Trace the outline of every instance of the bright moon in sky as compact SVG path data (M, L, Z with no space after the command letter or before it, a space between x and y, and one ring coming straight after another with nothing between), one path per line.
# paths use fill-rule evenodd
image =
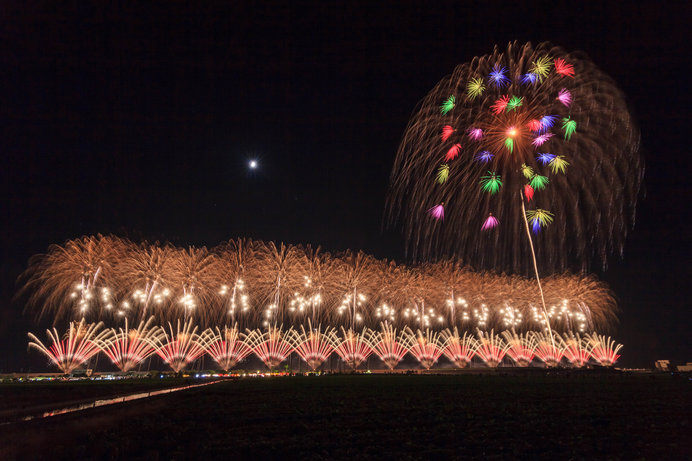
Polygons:
M249 167L252 169L256 169L258 165L256 160L251 160L249 163Z

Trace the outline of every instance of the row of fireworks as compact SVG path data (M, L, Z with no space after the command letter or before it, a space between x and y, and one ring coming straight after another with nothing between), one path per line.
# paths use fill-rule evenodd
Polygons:
M54 322L84 318L92 321L119 322L126 318L139 321L153 315L162 322L183 318L194 318L200 325L207 326L238 322L244 328L264 327L277 323L297 326L306 322L352 327L374 326L385 320L398 327L425 328L543 328L545 320L538 310L540 297L534 281L521 277L473 271L454 260L409 266L375 258L362 252L345 252L334 256L315 248L241 239L232 240L209 250L205 247L176 248L168 244L139 244L112 236L90 236L51 246L46 254L33 257L25 276L24 292L28 295L29 308ZM616 305L609 289L595 278L564 274L545 278L544 289L550 322L554 328L587 331L606 328L615 318Z
M45 354L51 362L65 373L70 373L101 352L123 372L133 370L152 355L156 355L175 372L180 372L205 354L209 355L221 369L228 371L253 354L270 369L276 368L294 352L313 370L318 370L335 352L342 361L355 370L371 355L376 355L389 369L393 369L410 353L424 369L430 369L443 355L458 368L465 368L476 356L488 367L498 367L507 356L515 366L528 367L535 358L548 367L556 367L564 363L580 368L592 363L611 367L619 357L618 352L622 346L607 337L594 333L583 335L571 332L559 335L548 332L528 332L519 334L512 330L506 330L499 334L478 329L476 335L465 333L461 336L456 328L440 331L403 329L398 331L386 322L381 323L379 330L364 329L359 332L341 327L340 331L330 327L306 327L284 329L276 326L240 332L237 326L203 330L200 334L192 321L177 322L176 329L169 322L168 327L152 326L153 317L131 330L126 323L124 329L102 329L102 323L71 322L67 332L61 337L56 329L47 330L48 342L44 342L29 332L29 346Z

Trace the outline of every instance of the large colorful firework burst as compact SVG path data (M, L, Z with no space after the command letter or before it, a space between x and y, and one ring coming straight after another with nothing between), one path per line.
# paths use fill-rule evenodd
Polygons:
M548 43L520 45L514 41L503 51L497 46L493 53L459 66L422 100L407 127L393 167L387 209L391 222L401 221L414 259L456 255L477 267L528 273L531 267L531 246L523 236L530 225L542 271L564 270L570 266L585 270L595 256L605 265L609 252L621 251L627 230L633 225L635 204L643 173L643 162L639 154L639 133L626 106L625 98L614 82L581 53L569 53Z

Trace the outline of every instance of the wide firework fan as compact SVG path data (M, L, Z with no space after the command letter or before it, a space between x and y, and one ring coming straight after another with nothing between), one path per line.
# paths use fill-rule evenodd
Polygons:
M612 80L582 53L569 53L548 43L520 45L516 43L457 67L452 74L441 80L418 106L403 137L392 172L387 212L391 221L402 223L414 259L455 255L475 266L528 274L534 245L542 271L554 271L574 267L584 270L595 257L605 265L608 253L621 251L626 233L634 221L634 207L642 179L643 163L639 153L639 134L628 110L625 99Z

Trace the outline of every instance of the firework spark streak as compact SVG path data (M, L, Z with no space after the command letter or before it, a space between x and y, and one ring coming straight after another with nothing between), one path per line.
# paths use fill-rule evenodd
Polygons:
M83 320L79 322L71 322L67 331L62 340L56 329L46 331L51 343L48 347L31 333L27 333L30 339L29 348L33 348L45 354L63 373L68 374L86 362L100 351L99 343L107 339L111 333L108 329L97 333L103 325L102 321L96 324L87 324Z
M548 43L538 45L510 43L505 49L496 47L492 54L476 58L469 63L458 66L451 75L443 78L420 103L405 132L393 167L386 213L390 223L400 222L414 259L455 255L477 267L528 274L531 269L531 253L523 234L522 202L534 209L546 210L554 215L554 221L534 242L542 271L553 272L571 267L584 270L598 260L605 265L608 254L621 251L628 229L634 224L634 211L643 173L643 161L639 153L639 132L628 110L624 96L611 79L581 52L569 53ZM477 234L490 214L501 217L501 223L493 233ZM444 202L444 223L432 223L425 211ZM559 158L557 164L545 165L536 159L536 148ZM521 198L520 192L528 181L536 193L532 200ZM441 162L448 166L446 181L441 184L435 181ZM531 167L537 179L524 177L521 164ZM440 112L440 104L451 99L455 102ZM539 220L540 228L549 224Z

